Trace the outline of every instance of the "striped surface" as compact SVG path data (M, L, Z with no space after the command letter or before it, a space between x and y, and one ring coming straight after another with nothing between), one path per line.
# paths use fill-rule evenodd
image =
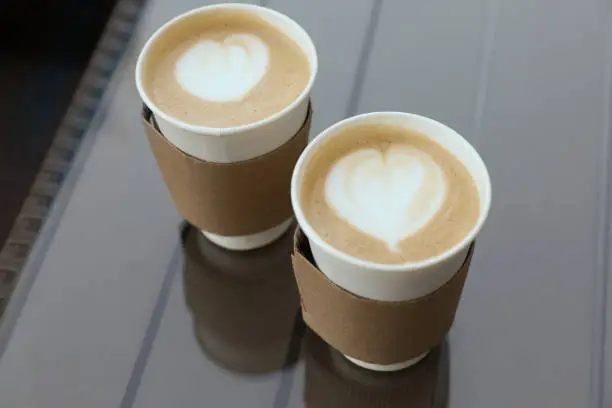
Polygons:
M138 16L144 0L122 0L117 5L93 54L90 62L73 97L69 107L54 137L51 145L11 230L7 239L0 251L0 316L10 297L31 249L65 177L69 170L84 134L88 129L92 119L99 106L102 95L122 55L136 25Z
M267 5L290 14L312 34L320 54L320 75L313 94L315 110L313 133L350 114L374 110L406 110L430 116L452 125L477 147L490 167L494 190L493 211L479 243L457 319L450 336L450 407L612 407L612 310L606 296L610 290L610 104L612 57L611 4L600 0L467 0L460 3L452 0L409 1L399 0L268 0ZM47 407L96 407L304 406L304 370L301 364L295 370L247 380L237 379L202 355L192 334L192 322L185 305L177 215L163 185L138 122L139 99L132 80L137 50L156 27L177 13L209 2L199 0L151 1L123 61L87 133L70 172L27 263L0 331L0 402L8 406Z

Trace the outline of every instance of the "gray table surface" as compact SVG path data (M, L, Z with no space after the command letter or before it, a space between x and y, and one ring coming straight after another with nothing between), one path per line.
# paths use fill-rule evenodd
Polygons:
M494 190L493 211L481 237L455 324L446 345L414 373L382 378L349 368L296 321L283 318L274 330L283 357L277 369L248 375L235 366L252 360L252 343L234 343L216 332L216 325L199 316L211 305L193 306L188 289L189 256L181 244L178 215L163 184L139 122L140 102L132 79L137 51L156 27L178 13L209 2L204 0L151 0L125 56L32 253L0 330L0 405L4 407L252 407L355 406L383 390L381 406L518 407L612 407L612 309L606 295L612 290L610 275L610 119L612 43L612 3L607 0L270 0L265 4L291 15L310 32L319 50L320 72L313 94L315 113L312 135L348 115L375 110L402 110L431 116L454 127L478 148L490 168ZM310 338L296 363L290 364L296 341L303 334ZM250 321L225 302L219 311L230 319ZM244 288L243 276L236 276L239 294L258 297Z

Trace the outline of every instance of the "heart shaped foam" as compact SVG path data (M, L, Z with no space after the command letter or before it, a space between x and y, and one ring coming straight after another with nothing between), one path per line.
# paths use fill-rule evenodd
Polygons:
M175 77L180 86L186 91L202 99L219 102L227 102L240 100L253 88L259 83L267 71L269 59L269 53L267 45L256 36L249 34L234 34L229 36L221 43L210 40L202 40L187 50L177 61L175 68Z
M446 194L446 183L444 174L438 165L427 153L409 146L398 145L391 147L384 152L374 149L363 149L353 152L342 158L332 167L325 182L325 196L328 203L340 217L364 233L387 243L390 250L397 250L398 242L413 235L426 225L436 214L443 204Z

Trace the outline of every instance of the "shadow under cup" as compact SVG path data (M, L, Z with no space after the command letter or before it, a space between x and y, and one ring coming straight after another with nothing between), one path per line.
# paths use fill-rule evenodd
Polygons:
M465 139L452 129L434 120L418 115L399 112L375 112L352 117L340 122L323 131L306 148L298 161L292 178L291 195L293 208L300 226L307 238L314 262L320 271L331 284L350 294L354 297L382 305L391 303L416 302L440 290L464 267L470 249L487 218L491 202L491 184L487 168L478 153ZM341 252L323 240L309 223L301 207L300 198L301 179L308 160L324 141L329 140L349 126L376 124L397 126L419 132L441 145L463 163L472 177L478 190L480 199L480 215L474 227L458 244L441 254L423 261L399 265L379 264L359 259ZM408 361L382 362L374 355L364 358L356 358L345 352L351 361L368 369L384 371L398 370L416 363L426 355L428 350L423 350L418 354L413 354ZM344 316L345 319L354 319L358 316Z
M194 332L199 344L206 355L218 365L232 372L246 374L262 374L276 371L287 365L295 363L297 356L292 356L293 339L298 324L302 325L299 315L299 297L290 262L291 236L288 232L274 243L263 248L245 252L228 251L211 243L194 228L188 227L183 239L184 263L183 278L186 303L193 318Z
M304 339L305 380L304 399L306 407L319 408L339 408L404 407L423 408L446 407L448 400L450 361L449 355L450 350L446 341L431 351L418 366L397 373L381 373L364 370L350 363L339 353L331 348L313 332L308 330Z
M255 162L266 160L274 152L295 138L310 122L310 94L318 69L317 53L314 44L305 30L289 17L268 8L246 4L219 4L195 9L174 18L158 29L149 39L140 53L136 68L136 82L139 93L146 107L152 111L152 118L163 138L187 157L183 161L195 161L222 166L248 166ZM310 78L304 90L295 100L282 110L260 121L246 125L227 128L215 128L188 124L169 115L156 106L143 83L144 72L147 62L147 55L157 41L182 21L195 15L204 14L219 10L237 10L255 15L267 22L295 41L305 54L310 65ZM184 212L178 202L171 183L186 178L191 174L182 174L169 178L163 168L163 175L181 214L191 223L199 227L204 235L217 245L231 250L247 250L263 246L279 238L290 227L292 216L290 211L274 223L256 228L213 228L200 222ZM288 190L281 195L270 194L269 179L282 177L288 189L293 162L291 168L280 173L272 170L249 183L260 186L258 193L245 201L238 193L235 200L219 201L215 207L215 211L226 212L228 208L236 208L236 215L240 216L240 205L248 205L250 201L266 198L268 202L286 200L289 209ZM194 208L198 205L198 197L188 197ZM225 180L221 185L233 187L234 180ZM203 194L216 195L219 191L209 190ZM306 137L301 148L305 147L308 131L307 127ZM159 153L155 152L161 169Z

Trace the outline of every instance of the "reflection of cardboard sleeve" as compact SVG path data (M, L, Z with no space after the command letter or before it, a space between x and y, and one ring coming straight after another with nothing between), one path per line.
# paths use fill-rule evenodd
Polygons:
M374 372L363 369L352 364L336 351L332 349L313 332L308 331L304 343L305 364L306 368L304 401L307 408L345 408L399 407L430 408L441 402L443 404L447 397L449 364L448 351L446 344L431 351L428 356L417 365L406 370L389 373Z
M422 297L408 301L392 302L383 302L359 297L337 286L313 265L313 260L308 241L299 228L295 236L293 263L302 301L302 311L305 322L330 345L345 354L363 361L379 364L392 364L405 361L420 355L441 343L452 325L470 263L473 251L472 246L464 263L458 272L440 288Z
M199 342L207 354L220 365L232 371L248 373L262 373L280 369L285 363L299 306L299 297L290 264L291 238L289 233L267 247L247 252L234 252L220 248L206 240L197 230L193 229L186 236L184 244L184 287L187 305L194 318L194 329Z
M307 143L312 114L311 108L302 127L288 142L271 152L249 160L233 163L212 163L190 156L174 146L151 124L152 116L143 116L143 123L152 149L163 177L179 213L192 224L203 230L225 236L248 235L266 230L282 223L293 215L290 200L290 182L293 169L298 158Z

